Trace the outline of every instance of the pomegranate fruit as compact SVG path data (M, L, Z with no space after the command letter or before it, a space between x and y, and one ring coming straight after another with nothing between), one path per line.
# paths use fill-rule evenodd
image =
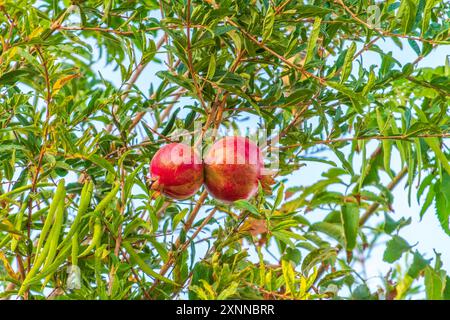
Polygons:
M258 189L258 181L262 178L261 173L264 166L262 153L258 146L247 138L237 136L223 137L215 143L208 152L204 160L205 176L205 186L208 192L215 198L223 202L228 203L241 199L248 199L254 195Z
M152 189L156 190L169 197L180 200L188 198L196 193L203 183L203 165L201 159L194 149L187 145L182 143L171 143L160 148L151 160L150 169L152 184Z

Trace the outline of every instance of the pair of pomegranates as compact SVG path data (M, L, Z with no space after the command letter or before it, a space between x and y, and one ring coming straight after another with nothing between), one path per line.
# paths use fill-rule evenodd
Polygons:
M262 178L262 171L264 166L262 153L258 146L247 138L236 136L229 136L216 141L206 155L203 161L193 148L183 143L173 143L166 145L156 152L150 164L150 170L152 182L152 189L156 190L169 197L176 199L185 199L195 194L204 182L207 191L215 198L223 202L228 203L242 199L249 199L258 191L258 183Z

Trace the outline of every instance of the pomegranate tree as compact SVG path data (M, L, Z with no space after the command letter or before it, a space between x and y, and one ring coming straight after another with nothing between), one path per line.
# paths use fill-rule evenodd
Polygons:
M208 192L215 198L223 202L228 203L241 199L248 199L254 195L258 189L258 181L262 179L262 171L264 166L262 153L258 146L247 138L237 136L223 137L215 143L208 152L204 160L205 174L205 185Z
M150 165L150 171L152 182L152 189L156 190L169 197L180 200L188 198L196 193L203 183L203 167L201 159L194 149L187 145L182 143L172 143L164 146L155 153Z

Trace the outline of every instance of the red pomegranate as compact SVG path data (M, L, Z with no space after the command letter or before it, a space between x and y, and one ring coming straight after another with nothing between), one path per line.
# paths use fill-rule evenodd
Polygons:
M215 198L223 202L228 203L241 199L248 199L256 194L258 187L258 181L262 178L261 174L264 167L262 154L258 146L247 138L236 136L230 136L218 140L211 148L208 152L204 160L205 176L205 185L208 192Z
M158 150L151 161L150 167L150 171L152 182L152 189L160 191L164 195L179 200L188 198L196 193L203 183L203 165L201 159L192 147L182 143L171 143Z

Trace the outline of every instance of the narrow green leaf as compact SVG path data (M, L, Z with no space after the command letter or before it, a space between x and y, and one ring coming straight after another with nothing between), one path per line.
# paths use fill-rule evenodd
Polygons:
M105 169L110 173L115 176L117 173L115 170L113 165L108 161L102 157L98 155L94 154L91 154L87 159L97 165Z
M355 92L339 83L332 81L327 81L326 84L332 88L343 94L349 98L356 112L361 114L365 113L363 111L362 105L367 103L366 98L360 94Z
M215 55L211 55L208 67L207 73L207 77L208 79L212 79L214 77L216 69L216 60Z
M432 9L436 4L440 2L440 0L426 0L425 3L425 7L423 12L421 28L421 35L423 36L426 32L428 30L431 18L431 13Z
M259 216L260 214L257 208L246 200L238 200L233 203L233 205L237 208L242 210L246 210L255 215Z
M312 251L306 256L302 263L301 269L304 274L307 274L309 270L310 270L317 264L325 261L336 256L336 250L333 248L321 248Z
M440 139L432 137L434 138L424 138L424 140L433 151L434 152L436 156L436 160L440 162L440 163L444 168L447 172L449 175L450 173L450 166L449 161L446 156L442 151L440 145L439 140Z
M273 7L269 7L263 22L263 41L267 41L270 37L272 35L275 19L275 12L273 9Z
M120 186L121 185L117 183L105 197L99 202L94 211L94 212L99 213L101 213L110 203L115 197L119 190Z
M179 286L178 284L171 280L159 274L150 268L139 256L135 251L129 242L125 241L122 244L123 246L129 254L132 260L133 261L137 264L144 273L151 277L159 280L166 283L171 284L175 286Z
M305 65L311 60L314 54L314 50L316 46L319 34L320 33L320 29L322 18L318 17L316 17L314 21L314 22L310 36L308 42L307 48L306 50Z
M432 267L428 266L425 270L425 286L426 296L428 300L442 300L443 298L443 294L445 287L445 283L443 283L443 279L441 277Z
M341 74L341 78L340 82L343 83L346 81L351 73L352 69L353 57L356 51L356 43L352 42L346 53L344 62L342 68Z
M356 246L356 240L358 232L359 226L359 209L357 205L351 203L342 205L341 210L341 222L343 227L345 239L346 251L352 251Z
M178 107L172 114L169 120L164 128L161 132L160 134L163 136L167 136L171 131L173 127L177 116L180 110Z

